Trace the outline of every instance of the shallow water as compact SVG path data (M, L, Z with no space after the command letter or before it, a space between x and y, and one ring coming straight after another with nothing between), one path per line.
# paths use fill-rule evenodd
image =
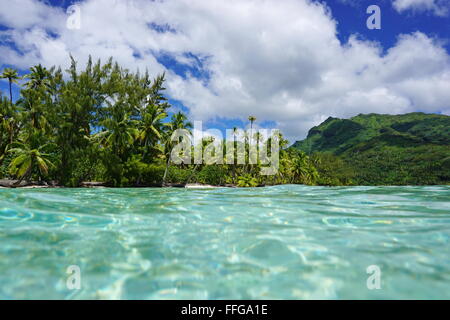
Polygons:
M335 187L278 186L269 188L195 190L187 189L0 189L0 299L309 299L450 299L450 187ZM81 272L81 290L69 290L65 284L69 276L66 272L70 265L79 265ZM377 265L381 272L381 289L368 290L366 268L371 265Z

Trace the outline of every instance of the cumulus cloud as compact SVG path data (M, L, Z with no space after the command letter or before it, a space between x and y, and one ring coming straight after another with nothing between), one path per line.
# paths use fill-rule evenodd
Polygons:
M410 10L418 12L422 12L427 11L431 12L437 16L444 16L448 15L449 9L449 5L448 0L394 0L393 5L396 10L401 13Z
M168 94L188 108L192 120L237 119L245 120L249 114L255 115L259 121L272 121L289 137L301 138L311 126L318 124L329 116L346 117L368 112L399 113L414 111L447 112L450 108L450 56L437 40L419 32L400 36L395 46L384 52L379 44L352 36L347 43L341 43L336 36L336 23L325 4L306 0L214 0L176 0L157 1L135 0L89 0L79 3L81 10L81 30L66 29L67 17L62 9L47 6L36 0L29 0L28 22L17 22L20 11L9 10L24 0L11 0L0 4L0 21L10 29L0 32L0 55L2 62L25 68L36 63L67 66L69 52L82 64L90 54L95 58L107 59L110 55L130 69L147 69L154 74L166 71ZM171 66L162 62L162 57L169 58L186 72L175 72ZM40 19L47 12L49 19Z

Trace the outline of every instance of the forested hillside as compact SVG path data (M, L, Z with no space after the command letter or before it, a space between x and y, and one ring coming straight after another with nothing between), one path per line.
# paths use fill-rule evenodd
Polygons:
M343 161L348 172L352 172L352 179L354 183L367 185L416 184L448 184L450 180L450 117L445 115L417 113L412 113L401 115L387 115L375 114L359 115L349 119L339 119L331 117L318 126L314 127L310 130L306 139L295 143L292 148L304 151L308 154L320 154L327 153L336 157Z

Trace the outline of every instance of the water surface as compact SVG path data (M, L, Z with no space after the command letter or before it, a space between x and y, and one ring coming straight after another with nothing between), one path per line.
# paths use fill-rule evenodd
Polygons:
M307 299L450 299L450 187L335 187L278 186L269 188L195 190L184 189L0 189L0 299ZM81 271L81 290L67 290L67 267L78 265ZM368 290L366 283L369 276L365 271L372 264L381 269L381 290Z

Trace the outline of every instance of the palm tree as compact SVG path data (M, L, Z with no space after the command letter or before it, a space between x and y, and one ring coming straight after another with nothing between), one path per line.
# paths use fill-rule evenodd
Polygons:
M183 130L181 129L188 130L190 134L193 127L192 122L188 121L186 115L181 112L172 115L171 121L168 125L170 129L167 133L165 139L165 144L166 166L165 171L163 177L163 182L162 180L163 187L166 183L167 175L170 164L170 155L172 148L172 143L171 139L173 134L176 130Z
M293 160L291 164L292 168L293 178L303 182L308 179L305 179L308 174L306 158L301 154Z
M8 79L9 83L10 102L12 103L12 84L14 83L18 84L17 80L20 79L17 70L10 68L5 68L3 72L0 76L0 78L4 79Z
M8 102L7 98L1 97L0 98L0 128L3 128L1 132L0 131L0 136L1 138L4 133L12 133L13 126L15 113L15 106ZM11 139L7 139L12 143ZM11 134L9 138L12 138Z
M185 129L189 131L193 128L193 126L191 122L187 120L187 116L183 113L182 112L178 112L172 116L171 122L172 124L172 129L174 130L181 129Z
M28 79L24 89L21 92L22 97L15 103L19 105L25 110L29 118L27 120L33 128L46 131L47 130L51 130L47 116L51 115L55 110L49 111L47 104L54 104L54 100L52 102L50 93L54 90L52 83L56 79L52 76L54 68L49 71L40 64L30 68L30 73L24 76L24 79Z
M5 97L0 97L0 166L6 156L8 148L12 144L15 137L19 130L15 105L11 104L9 100Z
M215 138L213 137L207 136L209 137L203 137L199 143L198 148L200 149L201 153L202 156L203 154L204 156L206 147L215 141ZM200 167L201 163L196 163L193 168L190 174L187 179L186 178L185 184L189 183L189 182L194 175L198 168ZM196 148L194 146L194 152L197 152Z
M38 89L40 88L51 89L51 82L49 78L51 74L52 73L40 64L38 65L30 68L30 74L28 74L24 77L29 79L29 80L26 84L26 88L29 89Z
M253 139L253 124L255 120L256 122L256 117L254 116L249 116L248 119L250 122L250 131L249 148L249 162L250 160L250 146ZM254 165L250 164L250 170L252 170L253 166Z
M152 148L157 151L160 152L159 146L157 145L158 141L162 139L163 129L166 125L162 122L167 116L166 112L162 108L158 106L152 105L150 109L145 111L142 117L138 131L137 138L141 143L144 149L142 153L142 161L146 161L145 160L149 152ZM140 170L136 184L139 185L142 177L142 173Z
M161 122L167 117L167 114L161 109L155 106L154 105L151 109L143 114L138 134L138 138L141 142L144 148L145 148L143 156L145 156L149 147L156 141L162 139L162 127L165 125Z
M260 145L260 140L261 142L263 137L262 135L258 130L255 135L256 137L256 139L257 153L259 157L260 148L259 143Z
M101 124L107 129L97 134L93 137L105 146L110 147L113 153L121 158L127 147L133 144L138 133L137 129L134 127L135 121L129 119L129 115L125 114L120 119L108 118L104 120Z
M292 171L295 179L300 182L307 184L314 184L318 177L318 173L315 167L311 163L308 156L305 153L301 152L295 158L292 163Z
M232 175L232 180L234 184L236 181L236 168L238 155L237 146L237 141L236 137L238 132L238 128L237 127L233 127L233 149L234 151L233 158Z
M102 160L106 170L107 179L116 186L122 186L123 181L126 180L123 173L124 165L129 158L138 134L137 121L130 119L130 114L118 112L113 114L112 117L105 119L99 123L104 129L100 132L94 135L92 139L99 149L102 150Z
M10 153L14 153L15 157L12 161L10 165L10 173L18 177L19 181L15 184L19 184L24 179L30 179L34 169L37 169L39 173L39 178L48 174L48 168L54 166L50 159L52 156L44 151L53 144L46 144L41 146L37 148L33 148L29 145L24 143L15 143L15 147L7 151Z
M250 134L251 140L252 138L252 132L253 124L256 120L256 117L254 116L249 116L248 119L250 122L251 129Z

